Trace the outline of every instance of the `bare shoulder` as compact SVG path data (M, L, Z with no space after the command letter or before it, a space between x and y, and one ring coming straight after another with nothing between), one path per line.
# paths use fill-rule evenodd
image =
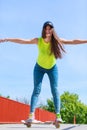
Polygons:
M38 38L34 38L33 40L37 43L38 43Z
M38 44L38 38L31 38L33 39L29 39L28 42L30 44Z

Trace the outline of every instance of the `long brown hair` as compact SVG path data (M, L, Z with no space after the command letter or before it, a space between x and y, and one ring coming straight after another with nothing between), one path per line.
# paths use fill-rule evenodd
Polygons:
M56 39L52 33L51 42L51 55L53 52L56 59L58 58L62 58L63 51L64 53L65 51L64 49L63 46L59 40L58 35ZM42 38L46 38L46 35L45 30L46 26L43 26L42 33ZM54 28L52 26L49 27ZM48 23L48 25L49 25L49 24Z

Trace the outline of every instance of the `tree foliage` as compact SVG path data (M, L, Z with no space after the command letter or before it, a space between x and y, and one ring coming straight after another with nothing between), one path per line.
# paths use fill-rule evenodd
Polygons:
M61 95L61 115L63 119L66 123L73 123L74 121L74 117L76 117L76 123L78 124L83 124L81 123L86 124L87 124L87 106L80 102L82 101L79 100L79 96L76 94L71 93L67 92L63 92L65 93ZM47 105L43 106L42 107L42 108L51 112L55 112L53 101L52 99L48 99L47 101Z
M9 94L8 96L2 96L9 99L10 98ZM0 96L2 97L1 93Z
M63 118L65 121L65 122L72 123L73 123L74 117L75 115L76 119L76 123L81 123L79 124L83 123L85 124L86 122L87 124L87 119L85 118L87 113L87 106L80 102L82 101L79 100L79 96L76 94L71 94L68 92L64 92L63 96L62 94L61 97L61 114Z

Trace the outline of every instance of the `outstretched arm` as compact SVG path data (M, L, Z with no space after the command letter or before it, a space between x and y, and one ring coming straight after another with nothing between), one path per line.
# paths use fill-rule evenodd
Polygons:
M82 44L87 43L87 40L77 39L73 40L69 40L61 39L60 37L60 42L64 44L72 44L70 45Z
M16 38L6 38L4 39L0 39L0 42L12 42L22 44L37 44L38 42L38 38L34 38L29 40Z
M70 45L74 44L72 45L78 44L82 44L87 43L87 40L76 39L74 40L68 40L60 38L58 36L55 30L54 29L53 27L51 30L53 35L55 38L56 39L61 43L66 44L72 44Z

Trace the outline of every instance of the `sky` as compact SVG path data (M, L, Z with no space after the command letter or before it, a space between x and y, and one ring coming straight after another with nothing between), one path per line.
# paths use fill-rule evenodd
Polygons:
M53 22L56 31L59 37L62 38L70 40L71 39L87 39L87 0L59 0L61 1L56 0L50 1L52 0L0 0L0 38L16 38L29 39L42 36L41 35L42 27L44 22L48 21L48 20ZM25 98L29 100L30 101L33 89L33 70L38 54L37 45L33 45L29 44L28 45L9 42L3 42L5 43L0 43L0 94L3 96L10 96L10 98L15 100L17 98L22 99L20 98ZM65 91L69 91L70 93L74 93L79 95L79 100L80 98L81 102L87 105L87 44L81 44L79 45L64 45L66 52L61 60L59 58L57 61L58 70L59 76L58 78L59 82L58 84L60 95L64 93ZM42 89L38 102L41 103L45 103L48 98L52 98L48 76L44 74L44 77L42 85Z

